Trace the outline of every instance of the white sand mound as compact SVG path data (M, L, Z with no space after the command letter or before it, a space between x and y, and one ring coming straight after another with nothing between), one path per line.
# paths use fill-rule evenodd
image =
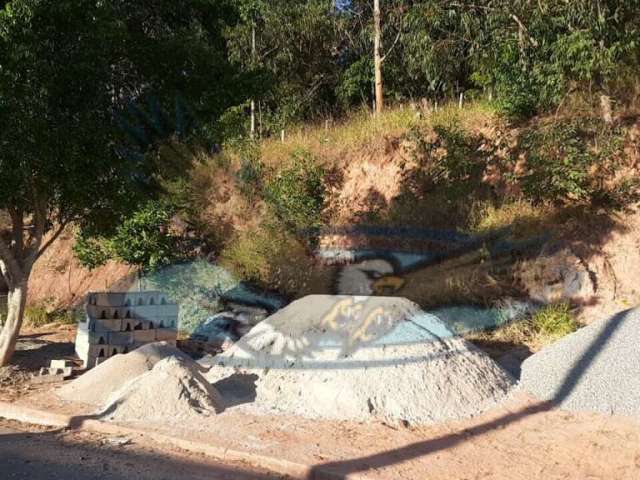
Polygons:
M206 376L212 382L228 377L236 372L257 374L256 404L270 410L316 418L363 420L375 417L389 421L407 421L413 423L429 423L470 416L490 408L505 398L514 380L486 355L461 338L455 337L445 324L436 317L425 313L413 302L400 298L313 295L294 302L257 325L228 350L206 362L215 366Z
M111 396L102 415L106 419L118 421L159 421L164 422L197 418L202 415L208 416L213 415L222 410L222 399L214 387L199 373L194 365L186 360L172 356L158 362L152 369L130 382Z
M101 407L114 392L120 390L124 385L153 368L156 363L169 356L174 356L193 362L189 357L176 348L165 342L158 342L145 345L127 354L115 355L70 383L60 388L56 393L63 399Z

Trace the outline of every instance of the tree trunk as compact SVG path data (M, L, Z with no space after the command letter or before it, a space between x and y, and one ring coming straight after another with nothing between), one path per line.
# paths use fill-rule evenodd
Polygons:
M4 325L0 334L0 366L4 366L8 364L15 350L16 345L20 329L22 325L26 303L27 291L27 280L24 279L14 285L9 291L7 305L7 313Z
M250 128L250 135L251 139L255 138L256 123L255 118L256 120L255 111L255 100L251 99L250 107L251 111ZM252 28L252 50L251 54L252 58L251 57L252 66L255 67L256 53L256 37L255 24Z
M383 110L384 106L383 88L382 67L381 44L381 25L380 0L374 0L374 57L375 79L375 108L376 114L380 114Z

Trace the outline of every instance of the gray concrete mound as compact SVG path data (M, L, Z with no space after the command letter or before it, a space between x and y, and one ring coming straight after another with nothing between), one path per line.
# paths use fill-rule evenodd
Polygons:
M194 363L188 356L176 348L165 342L158 342L145 345L129 353L116 355L110 358L103 363L88 371L75 380L57 390L57 395L66 400L83 403L99 407L103 407L111 395L136 378L152 369L156 363L165 358L172 356Z
M175 356L171 356L159 361L150 371L141 375L121 388L110 397L101 418L116 421L140 421L171 422L192 419L202 416L214 415L223 409L223 401L216 389L200 374L195 366L190 362Z
M348 419L361 421L376 418L392 422L429 423L472 416L491 408L504 399L513 385L513 379L484 353L456 335L438 318L423 311L414 303L401 298L313 295L294 302L257 325L226 352L200 362L212 368L206 376L211 382L219 382L234 375L252 376L255 380L256 406L272 411L314 418Z
M521 382L523 388L542 400L551 401L568 410L581 411L591 411L612 414L640 416L640 310L630 310L590 325L564 338L530 357L523 363Z

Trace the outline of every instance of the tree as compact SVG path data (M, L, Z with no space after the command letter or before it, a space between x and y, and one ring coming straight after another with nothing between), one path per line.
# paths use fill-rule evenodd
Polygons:
M376 114L380 114L383 110L383 88L382 65L383 61L381 51L381 25L380 0L374 0L374 58L375 80L375 108Z
M141 5L121 0L110 2L85 2L81 0L15 0L5 4L0 13L0 246L0 272L8 287L8 312L0 336L0 366L9 363L23 319L29 277L35 262L68 225L73 223L88 237L109 233L141 205L158 195L164 172L156 156L141 152L132 155L117 115L131 105L155 96L160 108L172 105L178 92L185 98L195 117L213 120L229 106L238 102L238 92L244 82L229 65L222 31L234 12L225 2L177 0L150 0ZM150 132L141 127L136 133L142 145Z
M331 112L335 104L335 87L341 66L335 15L331 13L333 3L329 0L306 0L302 1L280 0L244 0L237 2L242 20L227 30L231 60L245 71L260 79L254 85L252 93L262 110L263 121L261 126L269 132L279 131L284 125ZM255 51L253 44L255 30Z

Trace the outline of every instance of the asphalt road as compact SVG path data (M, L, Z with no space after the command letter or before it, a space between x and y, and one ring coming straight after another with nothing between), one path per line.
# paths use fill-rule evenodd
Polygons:
M108 438L76 432L43 432L25 431L11 424L7 425L0 421L0 479L5 480L144 480L211 480L234 479L267 480L282 478L244 465L227 465L214 462L202 456L178 451L170 451L152 446L133 443L119 446L112 445Z

